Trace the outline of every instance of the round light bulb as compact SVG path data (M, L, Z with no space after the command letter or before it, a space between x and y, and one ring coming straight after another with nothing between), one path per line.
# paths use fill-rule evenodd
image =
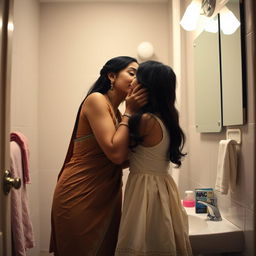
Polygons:
M149 42L144 41L146 42L141 42L137 48L137 52L140 58L144 59L148 59L152 57L154 53L154 49L153 45Z

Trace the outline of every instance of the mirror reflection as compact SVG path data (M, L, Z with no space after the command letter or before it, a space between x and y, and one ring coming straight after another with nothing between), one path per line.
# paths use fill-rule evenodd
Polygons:
M224 34L222 30L220 34L221 56L221 70L222 88L222 92L223 126L240 125L244 123L245 105L243 94L245 86L245 82L243 79L244 76L242 63L244 51L241 47L244 47L242 37L242 29L240 25L233 34ZM240 0L232 0L227 3L227 7L232 11L239 21L241 20L240 13ZM220 14L220 25L225 22Z
M221 100L221 89L220 66L219 43L219 38L217 33L212 33L204 31L198 37L194 42L194 50L195 72L195 99L196 109L195 107L196 115L196 128L198 132L220 132L222 127Z

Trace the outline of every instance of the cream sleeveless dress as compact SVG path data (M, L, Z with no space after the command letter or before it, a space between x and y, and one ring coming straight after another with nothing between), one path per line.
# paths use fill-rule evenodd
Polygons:
M152 147L147 147L141 146L136 147L135 152L131 152L129 157L130 165L130 171L125 190L123 209L118 237L118 241L115 256L126 256L130 255L143 256L147 255L154 256L185 256L192 255L188 234L188 220L187 215L182 205L177 187L172 177L168 174L169 164L168 156L169 140L168 132L162 122L158 117L154 116L158 121L162 127L163 137L159 144Z

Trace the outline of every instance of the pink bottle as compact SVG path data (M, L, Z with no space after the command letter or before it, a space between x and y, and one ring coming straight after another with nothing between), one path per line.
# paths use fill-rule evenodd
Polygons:
M194 195L194 191L188 190L186 191L185 192L185 197L183 201L183 206L186 207L194 207L195 205Z

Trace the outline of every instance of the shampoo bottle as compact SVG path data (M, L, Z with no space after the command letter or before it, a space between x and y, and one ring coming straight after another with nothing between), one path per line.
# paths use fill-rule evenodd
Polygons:
M183 200L183 206L186 207L193 207L195 206L194 191L188 190L186 191L185 192L185 198Z

